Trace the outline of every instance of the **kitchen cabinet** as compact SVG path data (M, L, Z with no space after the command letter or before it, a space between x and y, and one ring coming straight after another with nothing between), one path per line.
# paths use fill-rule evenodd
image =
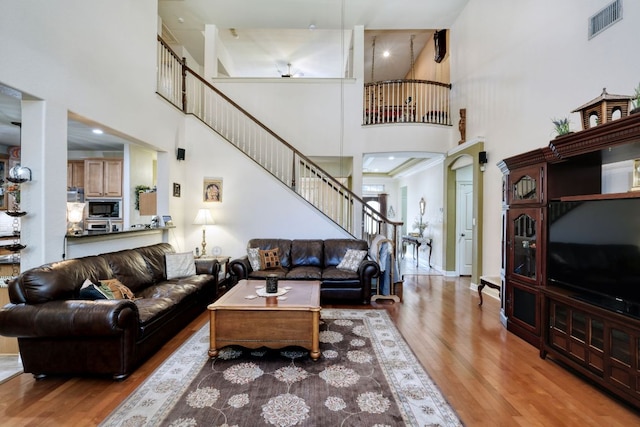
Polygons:
M80 188L84 188L85 173L84 171L85 169L84 160L72 160L68 162L67 177L67 189L73 188L75 189Z
M122 197L122 159L88 159L84 161L84 173L85 197Z

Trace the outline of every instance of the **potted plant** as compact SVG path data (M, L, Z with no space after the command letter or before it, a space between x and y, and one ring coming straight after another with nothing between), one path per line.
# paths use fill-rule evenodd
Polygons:
M630 112L629 114L631 114L640 113L640 82L636 88L635 87L635 92L633 97L631 100L633 108Z
M568 118L563 118L559 119L552 119L552 123L554 124L555 129L554 129L557 134L557 136L560 136L565 135L571 133L570 126L570 122Z

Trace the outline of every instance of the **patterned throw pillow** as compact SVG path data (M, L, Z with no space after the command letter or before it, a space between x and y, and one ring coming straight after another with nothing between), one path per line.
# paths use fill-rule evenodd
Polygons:
M275 249L263 250L259 250L260 257L261 263L261 269L264 270L279 268L281 266L280 262L279 253L279 248L273 248Z
M260 257L259 248L248 248L247 251L248 259L250 263L252 270L257 271L261 269L261 261Z
M166 268L166 274L167 280L192 276L196 274L196 268L193 253L189 252L183 253L169 253L165 254Z
M132 291L128 287L123 284L117 279L110 279L106 280L101 280L99 284L107 286L113 294L114 299L125 299L134 300L136 299Z
M358 250L348 249L344 257L337 266L338 269L341 269L356 272L360 264L367 254L367 250Z

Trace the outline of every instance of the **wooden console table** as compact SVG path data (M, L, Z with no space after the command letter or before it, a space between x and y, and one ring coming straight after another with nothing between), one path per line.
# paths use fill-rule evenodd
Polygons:
M501 293L501 278L497 276L480 276L480 284L477 289L478 291L480 301L479 303L480 307L483 303L483 298L482 291L485 286L489 286L491 288L496 289Z
M432 238L426 238L416 237L407 235L402 237L402 245L403 249L402 252L403 258L406 251L408 245L413 245L413 251L416 262L416 267L418 267L418 256L420 245L424 244L429 247L428 264L430 268L431 266Z

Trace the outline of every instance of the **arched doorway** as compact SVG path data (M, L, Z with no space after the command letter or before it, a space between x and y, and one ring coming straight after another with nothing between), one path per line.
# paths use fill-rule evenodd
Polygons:
M444 201L446 222L444 230L444 254L443 267L445 275L457 276L462 268L457 264L460 259L461 245L469 245L468 250L471 261L471 283L477 285L482 271L482 256L483 218L482 214L483 210L483 173L480 169L479 156L484 150L484 143L481 141L467 145L462 145L448 154L444 162ZM471 192L465 199L466 206L470 208L470 218L471 224L467 224L471 233L470 239L463 239L470 236L460 236L460 219L465 217L459 214L461 209L466 209L458 196L458 192L464 187L458 187L458 182L470 181L472 187ZM458 173L468 167L463 176Z

